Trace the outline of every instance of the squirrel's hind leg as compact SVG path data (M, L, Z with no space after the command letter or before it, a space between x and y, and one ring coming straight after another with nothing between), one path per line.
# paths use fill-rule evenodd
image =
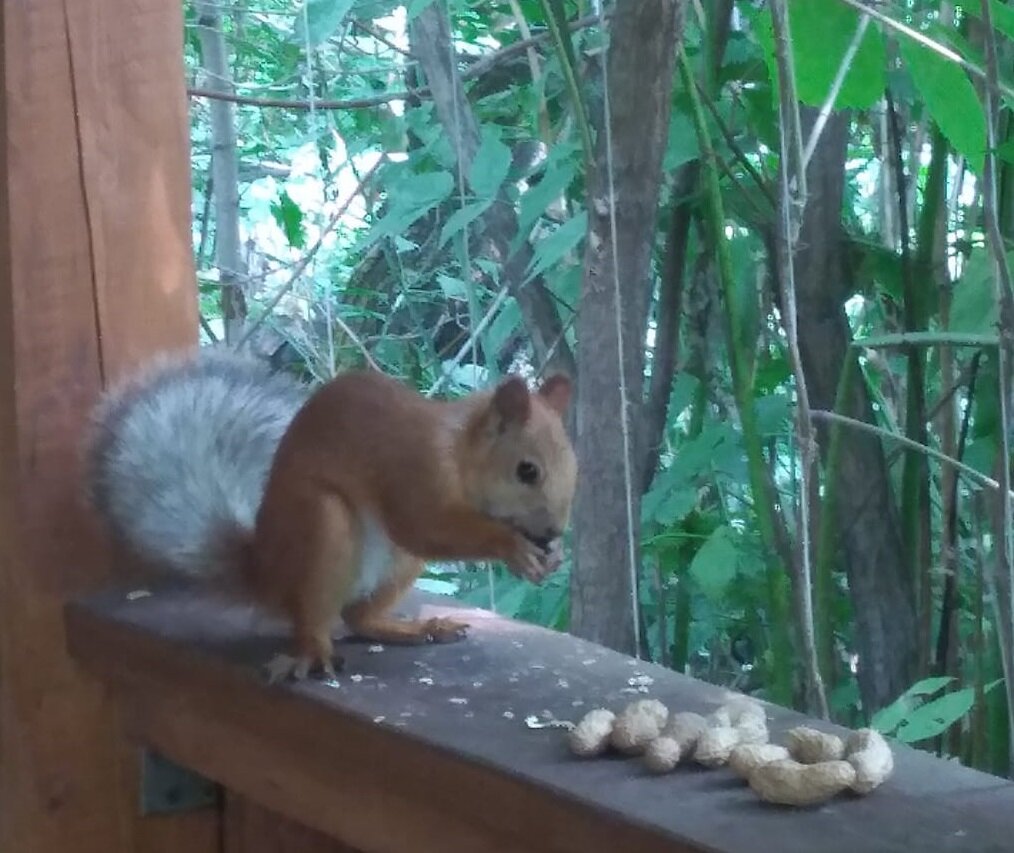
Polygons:
M342 618L352 635L361 639L398 645L457 642L465 637L469 627L467 623L444 617L436 617L428 619L404 619L391 615L390 611L424 569L424 562L403 551L396 551L389 578L376 588L369 597L349 604L342 610Z
M316 671L332 679L344 664L343 658L334 652L332 630L338 620L341 605L355 581L358 537L345 503L338 497L316 495L301 502L306 506L291 507L284 530L264 539L272 563L273 575L279 582L285 609L291 621L295 656L278 655L267 664L267 674L270 681L289 679L303 680Z

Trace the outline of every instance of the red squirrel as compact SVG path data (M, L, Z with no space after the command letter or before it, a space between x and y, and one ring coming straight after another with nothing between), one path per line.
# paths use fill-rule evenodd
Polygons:
M537 583L559 565L559 541L569 521L577 474L576 458L563 422L573 392L570 379L552 376L533 393L517 375L457 400L436 401L375 370L345 372L314 390L241 357L212 351L190 358L166 360L107 394L95 412L88 482L91 502L116 538L147 565L217 582L291 621L295 654L270 665L271 675L304 678L313 670L332 676L341 660L333 651L332 631L340 618L355 636L385 643L451 642L463 637L469 625L450 618L396 619L390 611L421 573L427 560L499 560L519 576Z

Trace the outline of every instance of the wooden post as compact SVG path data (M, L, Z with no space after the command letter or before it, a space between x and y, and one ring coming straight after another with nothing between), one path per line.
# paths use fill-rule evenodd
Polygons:
M191 254L187 107L184 86L181 4L162 0L0 0L0 26L3 48L0 94L3 175L0 184L0 851L106 853L186 849L191 853L212 849L214 815L155 821L137 819L136 755L122 742L112 706L101 689L72 665L65 648L62 615L65 599L108 581L110 567L101 540L80 503L80 446L88 414L102 388L155 352L196 343L196 293Z

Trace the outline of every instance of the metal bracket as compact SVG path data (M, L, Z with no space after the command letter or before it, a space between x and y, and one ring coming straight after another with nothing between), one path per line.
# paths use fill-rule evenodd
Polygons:
M141 749L141 777L140 806L142 815L174 813L216 806L219 799L219 788L215 783L153 751Z

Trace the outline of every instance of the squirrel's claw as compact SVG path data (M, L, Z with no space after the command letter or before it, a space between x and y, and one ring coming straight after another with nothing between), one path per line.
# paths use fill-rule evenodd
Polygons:
M303 681L310 677L311 673L319 671L323 680L337 680L337 671L342 668L344 662L342 657L334 654L330 658L322 659L308 656L294 657L284 654L278 654L269 661L264 668L269 685L288 680Z
M459 641L465 638L470 627L469 624L444 617L435 617L425 622L425 628L428 641L432 643L447 643Z

